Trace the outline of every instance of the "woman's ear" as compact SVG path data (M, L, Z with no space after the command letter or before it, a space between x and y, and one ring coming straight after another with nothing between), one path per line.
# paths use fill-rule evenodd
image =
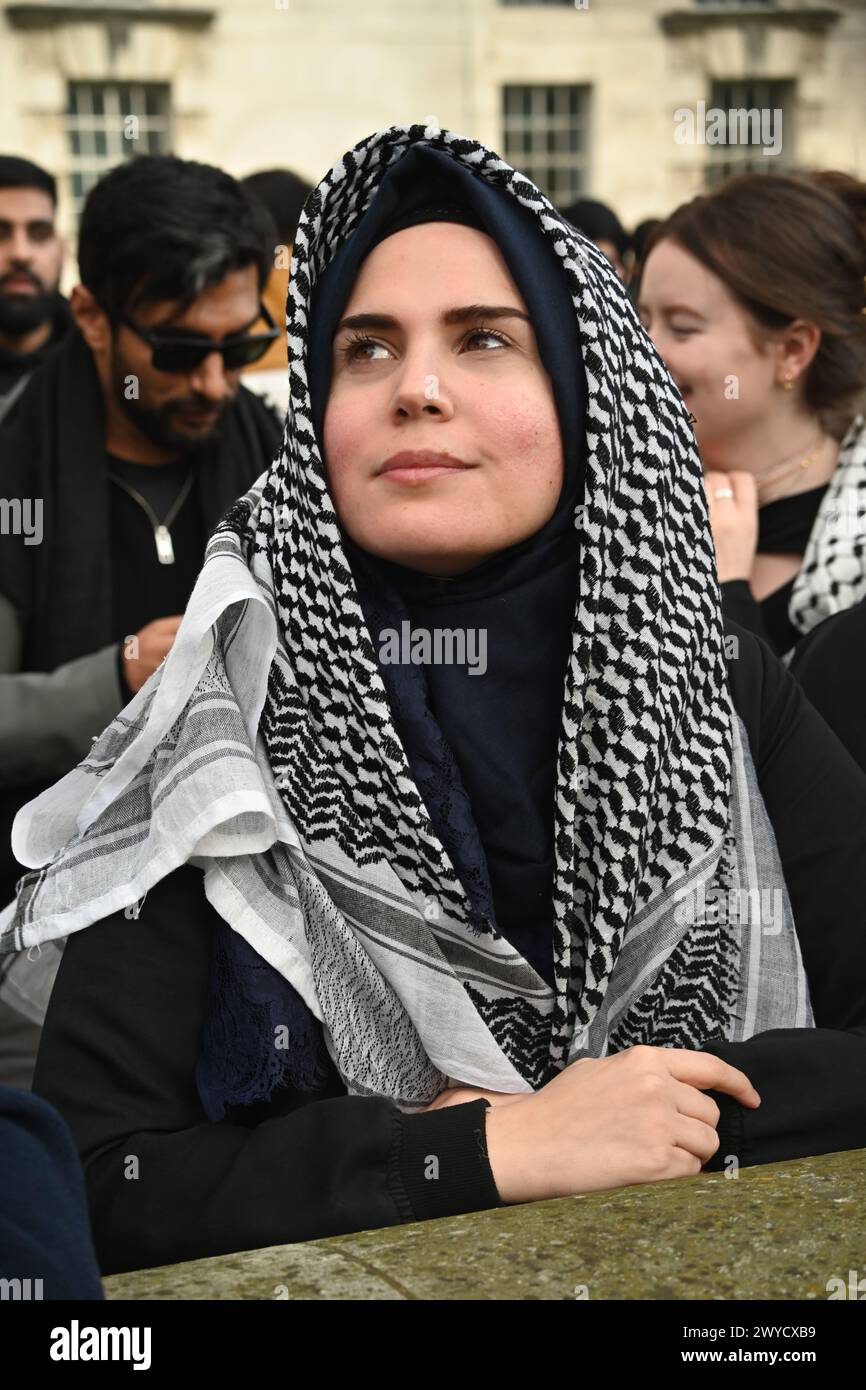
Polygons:
M91 291L82 284L78 284L73 288L70 300L70 307L78 328L95 357L99 358L107 355L112 339L111 325L108 316L98 303Z
M821 331L814 323L799 319L794 321L778 334L777 341L777 368L779 384L798 379L806 372L820 346L821 338Z

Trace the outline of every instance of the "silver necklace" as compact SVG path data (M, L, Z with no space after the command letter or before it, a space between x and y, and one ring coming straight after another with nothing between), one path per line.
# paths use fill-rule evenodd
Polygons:
M195 470L191 466L186 480L165 518L161 521L145 498L133 487L115 474L109 471L108 477L122 488L139 504L149 517L153 529L158 559L161 564L173 564L176 560L169 529L190 491L194 482Z

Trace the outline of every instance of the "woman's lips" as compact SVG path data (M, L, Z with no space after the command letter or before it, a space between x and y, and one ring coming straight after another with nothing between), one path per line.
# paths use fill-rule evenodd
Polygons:
M390 457L378 471L378 476L383 476L390 481L412 485L417 485L441 476L469 470L473 466L449 455L432 451L403 451Z
M467 471L467 467L457 468L451 466L417 467L389 469L383 476L389 481L417 485L432 479L457 472Z

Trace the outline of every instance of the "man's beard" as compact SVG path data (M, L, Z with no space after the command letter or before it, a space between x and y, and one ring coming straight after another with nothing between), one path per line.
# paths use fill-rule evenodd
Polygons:
M126 416L139 431L153 443L162 448L185 451L215 442L223 434L234 398L229 398L217 406L209 399L197 393L177 399L156 408L149 406L145 400L128 397L127 392L130 380L135 374L119 355L115 347L111 373L111 385L114 396ZM220 413L213 427L206 433L191 433L184 429L178 411L195 409L211 411L217 408Z
M56 289L47 290L39 279L31 274L31 279L39 287L38 292L32 295L6 292L0 280L0 331L12 338L23 336L36 328L53 319L57 306L57 294Z

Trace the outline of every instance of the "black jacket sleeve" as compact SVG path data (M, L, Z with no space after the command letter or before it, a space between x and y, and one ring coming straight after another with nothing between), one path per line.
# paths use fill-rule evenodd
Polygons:
M739 637L737 658L728 664L733 700L746 725L761 791L776 837L810 989L815 1029L774 1029L741 1042L707 1041L703 1048L744 1071L763 1099L755 1111L720 1093L710 1092L721 1108L719 1150L706 1167L720 1170L731 1153L745 1166L866 1146L866 777L805 697L796 681L761 640L728 623L726 631Z
M789 669L804 689L807 697L838 736L862 769L866 770L866 599L855 606L824 620L796 646Z
M768 641L761 604L753 596L748 579L729 580L720 584L722 607L725 620L760 637L764 640Z
M84 1167L97 1255L104 1274L205 1256L380 1227L501 1205L486 1152L483 1100L416 1115L405 1115L389 1099L348 1097L335 1069L329 1093L317 1100L288 1089L266 1105L233 1108L222 1122L207 1121L193 1081L205 1015L216 914L205 898L201 871L185 864L149 891L138 921L119 913L68 938L45 1021L33 1088L57 1107L74 1132Z

